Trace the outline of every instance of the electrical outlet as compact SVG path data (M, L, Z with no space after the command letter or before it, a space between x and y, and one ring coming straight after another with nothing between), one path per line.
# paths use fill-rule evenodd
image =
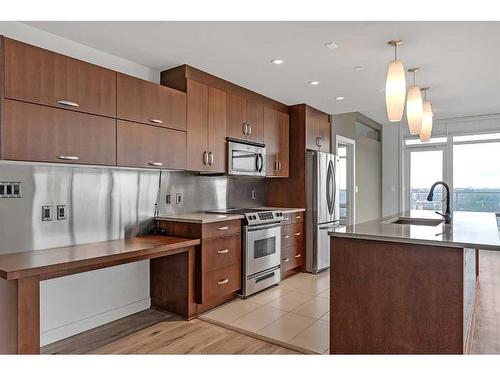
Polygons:
M52 206L48 205L44 206L42 206L42 221L52 221Z
M0 198L21 198L22 196L22 187L21 189L22 183L20 182L0 182Z
M182 193L177 193L176 196L176 204L178 205L182 205L183 203L183 197Z
M57 220L66 220L67 218L67 206L65 205L57 205Z
M170 198L172 198L171 194L166 194L166 198L165 199L166 205L171 205L172 203L172 199Z
M256 192L253 188L251 191L251 199L254 200L256 199Z

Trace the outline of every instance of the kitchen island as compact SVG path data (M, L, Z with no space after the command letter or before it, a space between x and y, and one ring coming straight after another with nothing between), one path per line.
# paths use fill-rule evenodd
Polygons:
M331 241L330 354L460 354L469 352L474 326L475 301L479 276L479 249L490 250L500 250L500 241L495 213L454 212L452 224L444 224L443 218L433 212L409 211L388 217L346 227L330 233Z

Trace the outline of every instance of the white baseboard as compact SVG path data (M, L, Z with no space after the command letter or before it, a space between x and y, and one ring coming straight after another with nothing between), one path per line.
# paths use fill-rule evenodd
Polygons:
M43 346L52 343L88 330L108 323L147 309L151 306L151 298L147 298L142 300L93 316L59 327L46 331L40 333L40 345Z

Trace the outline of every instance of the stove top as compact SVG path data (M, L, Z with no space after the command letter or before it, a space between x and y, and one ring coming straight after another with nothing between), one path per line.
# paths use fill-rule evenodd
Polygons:
M241 214L245 216L244 224L249 225L257 225L273 223L279 222L283 220L283 213L279 210L268 210L260 208L230 208L224 209L207 211L208 213L229 214Z

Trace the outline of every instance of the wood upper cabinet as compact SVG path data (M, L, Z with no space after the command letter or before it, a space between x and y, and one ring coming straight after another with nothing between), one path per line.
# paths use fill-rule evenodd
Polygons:
M112 117L116 117L116 72L111 70L30 45L7 38L3 38L4 48L5 74L5 97L45 105Z
M266 176L273 177L288 177L289 171L289 118L288 114L283 113L271 108L265 107L264 110L264 142L266 146L266 151L267 165Z
M226 93L223 91L192 80L187 80L187 169L197 171L207 171L211 172L224 173L226 169L226 143L225 139L226 135Z
M186 93L164 86L123 74L117 72L117 117L121 119L180 130L186 130Z
M14 160L109 165L116 165L116 120L109 118L59 109L50 107L6 99L5 104L4 136L2 140L2 153L4 159Z
M186 132L153 126L118 120L117 123L117 166L182 169L186 169Z
M255 99L247 99L241 96L236 95L232 93L227 93L227 135L230 137L243 140L248 140L256 142L263 143L264 129L264 107L262 103Z
M305 124L306 128L306 147L307 149L330 152L330 141L331 131L330 116L325 113L308 106L306 106Z

